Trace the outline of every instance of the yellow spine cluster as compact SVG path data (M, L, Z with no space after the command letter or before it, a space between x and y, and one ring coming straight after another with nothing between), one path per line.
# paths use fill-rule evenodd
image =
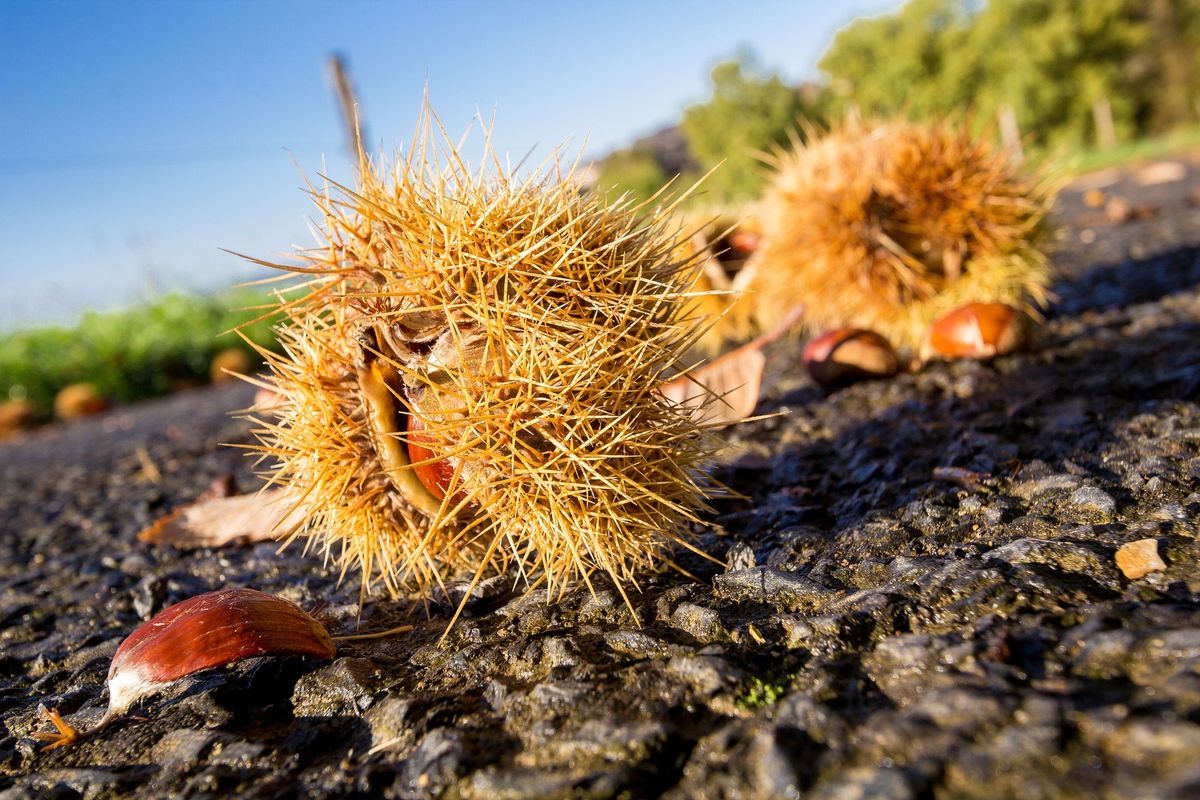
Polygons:
M882 334L898 346L915 352L930 322L968 302L1001 302L1032 312L1046 303L1049 271L1043 248L1048 236L1045 218L1053 195L1046 181L1021 171L1006 152L971 134L966 125L944 120L927 124L899 121L873 123L851 118L777 158L773 179L758 207L763 237L755 262L754 296L765 319L778 318L800 303L806 306L805 327L814 332L837 327L867 328Z
M683 542L706 496L700 469L713 444L685 410L667 401L657 387L678 370L677 361L702 332L688 308L698 260L680 255L679 229L662 212L604 202L583 192L555 160L524 176L509 174L486 147L482 166L471 168L428 115L414 145L385 176L364 160L359 186L313 193L324 219L325 246L302 254L303 264L285 267L306 277L297 297L283 302L282 353L268 357L283 403L278 419L261 421L261 450L275 462L271 480L284 486L306 521L295 534L311 534L342 567L362 570L365 589L380 580L392 593L439 586L449 574L513 570L528 584L560 590L566 581L604 572L620 586L661 559L672 542ZM452 487L439 499L413 479L419 466L407 457L412 419L421 422L423 443L453 467Z

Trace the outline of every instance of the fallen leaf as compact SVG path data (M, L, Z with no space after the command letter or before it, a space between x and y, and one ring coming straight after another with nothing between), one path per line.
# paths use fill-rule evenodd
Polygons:
M162 480L162 476L161 472L150 456L148 451L143 445L136 448L135 454L139 462L141 468L138 476L152 483L159 484Z
M1184 163L1176 161L1164 161L1147 165L1137 170L1134 175L1135 181L1141 186L1151 186L1182 181L1187 178L1187 168Z
M693 419L699 424L710 426L728 425L750 416L757 404L765 362L762 349L788 332L800 320L804 310L802 306L796 308L773 330L697 368L676 377L660 386L661 393L671 401L691 411Z
M245 495L201 499L179 509L160 519L138 534L138 540L157 545L168 545L180 548L221 547L236 541L253 542L272 540L284 535L303 520L303 516L292 508L283 498L283 490L276 489Z
M739 421L752 414L757 404L765 358L760 350L740 348L698 369L674 379L661 387L662 394L678 405L691 411L692 418L699 424L710 425L724 425Z

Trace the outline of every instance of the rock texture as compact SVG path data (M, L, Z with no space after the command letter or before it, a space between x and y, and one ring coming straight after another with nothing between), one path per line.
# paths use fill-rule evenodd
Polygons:
M1185 182L1139 186L1134 175L1114 187L1158 214L1115 226L1086 209L1076 190L1061 203L1060 299L1031 351L987 363L954 363L825 395L804 375L798 342L771 348L760 412L787 411L733 430L717 477L743 496L722 500L699 544L730 568L682 554L679 563L693 575L649 574L633 601L644 624L639 628L613 588L602 583L554 599L514 594L503 580L477 586L466 615L439 645L453 602L439 598L427 609L375 598L361 606L355 581L342 583L318 558L270 544L197 551L149 548L133 538L139 529L231 472L244 490L257 485L245 457L225 444L248 441L248 426L226 412L252 402L253 389L221 386L30 434L0 447L0 798L377 796L395 798L734 797L1193 797L1200 793L1200 231L1200 213L1185 201L1196 173ZM337 660L258 659L194 676L92 739L68 748L41 752L30 735L47 727L36 706L54 706L80 727L100 718L107 664L122 637L165 605L230 584L270 591L321 613L335 634L418 623L411 635L341 643ZM1164 567L1130 580L1116 559L1122 546L1150 539Z

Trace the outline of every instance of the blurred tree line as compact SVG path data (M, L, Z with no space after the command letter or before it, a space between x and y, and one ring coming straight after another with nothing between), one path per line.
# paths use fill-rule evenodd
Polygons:
M854 108L865 114L902 115L917 119L969 110L978 124L989 125L1004 109L1010 109L1022 135L1038 150L1076 150L1162 132L1197 120L1200 92L1200 0L910 0L895 13L856 21L839 31L819 63L824 81L791 87L744 55L713 68L711 98L686 110L678 127L689 156L681 166L664 162L655 148L644 143L612 154L600 165L596 185L606 191L615 186L646 198L677 172L691 178L725 161L706 185L706 195L719 202L738 202L755 197L764 179L759 159L793 135L802 136L804 123L819 125Z
M687 107L678 126L613 153L600 163L594 186L603 191L628 192L641 200L650 196L678 173L684 175L688 182L721 163L721 167L704 184L704 194L721 202L735 202L756 196L762 181L761 156L786 142L798 129L799 120L823 119L828 94L818 86L789 87L778 75L761 70L751 54L745 53L737 59L718 64L711 73L712 93L708 101ZM677 150L680 135L686 148L682 156L664 157L664 151Z

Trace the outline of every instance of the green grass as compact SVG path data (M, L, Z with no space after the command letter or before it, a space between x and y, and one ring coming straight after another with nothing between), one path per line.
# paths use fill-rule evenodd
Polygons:
M240 347L253 352L237 335L227 331L259 316L263 312L247 309L270 301L265 292L242 289L209 296L170 294L148 304L119 312L87 312L74 327L44 327L0 335L0 401L28 397L43 414L49 415L55 394L65 385L83 381L94 383L104 396L123 404L163 394L177 387L208 381L212 356L225 348ZM270 348L275 343L270 321L260 321L244 331L254 342Z
M1191 149L1200 148L1200 125L1180 129L1161 136L1143 138L1106 149L1088 149L1061 158L1061 168L1067 175L1078 175L1110 167L1167 157Z

